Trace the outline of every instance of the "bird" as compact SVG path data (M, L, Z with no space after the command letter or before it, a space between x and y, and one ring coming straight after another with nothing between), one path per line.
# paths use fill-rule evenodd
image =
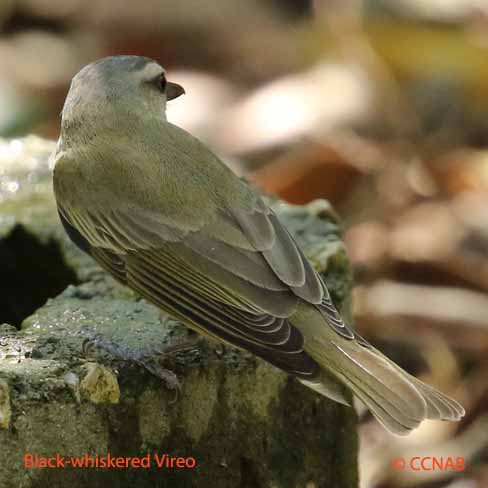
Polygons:
M197 138L167 120L165 105L186 92L182 86L167 80L165 69L149 57L121 55L103 58L86 66L73 77L61 114L61 131L54 155L53 188L61 222L71 240L116 279L194 331L229 345L246 350L298 379L304 385L337 402L350 405L348 390L367 406L373 415L387 430L399 435L407 434L425 419L459 421L466 412L458 402L404 371L346 324L332 300L324 280L314 269L300 247L267 203L258 189L238 176Z

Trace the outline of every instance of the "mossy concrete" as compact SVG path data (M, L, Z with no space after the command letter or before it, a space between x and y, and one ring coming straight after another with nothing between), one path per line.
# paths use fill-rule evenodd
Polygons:
M69 242L61 228L55 211L48 158L54 144L33 137L12 142L0 141L0 262L9 263L10 272L1 276L1 301L18 323L0 325L0 486L5 488L84 487L186 487L299 488L330 487L351 488L357 486L357 443L354 411L317 395L289 376L249 354L229 347L216 350L210 343L160 359L163 365L176 373L182 388L178 394L135 362L122 361L100 351L82 352L84 338L99 336L127 350L158 352L169 342L187 339L187 329L114 281ZM277 212L327 281L334 299L345 314L349 315L351 275L334 214L326 202L318 201L302 208L275 202ZM86 455L139 456L161 454L193 457L197 463L194 469L156 468L153 456L150 468L102 469L49 468L33 469L24 468L24 453L35 453L41 456L81 456ZM16 287L10 287L10 280L15 279Z

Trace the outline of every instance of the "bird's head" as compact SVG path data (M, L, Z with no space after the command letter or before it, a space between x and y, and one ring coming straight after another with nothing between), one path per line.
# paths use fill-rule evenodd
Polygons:
M81 127L85 122L91 125L97 121L128 119L128 122L135 122L134 119L152 117L165 118L166 101L172 100L185 93L183 87L166 79L165 70L156 62L150 58L135 56L115 56L101 59L85 67L73 78L62 113L62 124L63 130L70 126Z

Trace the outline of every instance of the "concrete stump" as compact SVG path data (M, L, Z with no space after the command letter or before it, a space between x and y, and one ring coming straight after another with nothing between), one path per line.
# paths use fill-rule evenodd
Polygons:
M5 488L90 487L131 487L352 488L357 486L357 442L354 410L329 401L258 358L228 347L218 350L210 343L163 358L161 365L175 372L182 386L179 395L135 361L123 361L99 350L83 353L83 340L96 336L128 349L159 351L168 341L185 340L188 330L131 291L117 283L68 241L56 214L48 158L55 144L33 137L0 142L0 338L0 486ZM336 304L349 317L351 276L335 217L326 201L317 201L303 207L274 202L277 213L325 279ZM124 458L127 466L113 466L115 457ZM43 459L53 467L31 467ZM100 467L103 459L109 467Z

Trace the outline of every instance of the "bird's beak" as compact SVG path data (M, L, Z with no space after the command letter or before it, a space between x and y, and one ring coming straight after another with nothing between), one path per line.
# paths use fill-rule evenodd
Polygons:
M185 94L185 92L184 88L180 85L176 83L171 82L167 82L166 91L167 101L172 100L178 97L183 94Z

